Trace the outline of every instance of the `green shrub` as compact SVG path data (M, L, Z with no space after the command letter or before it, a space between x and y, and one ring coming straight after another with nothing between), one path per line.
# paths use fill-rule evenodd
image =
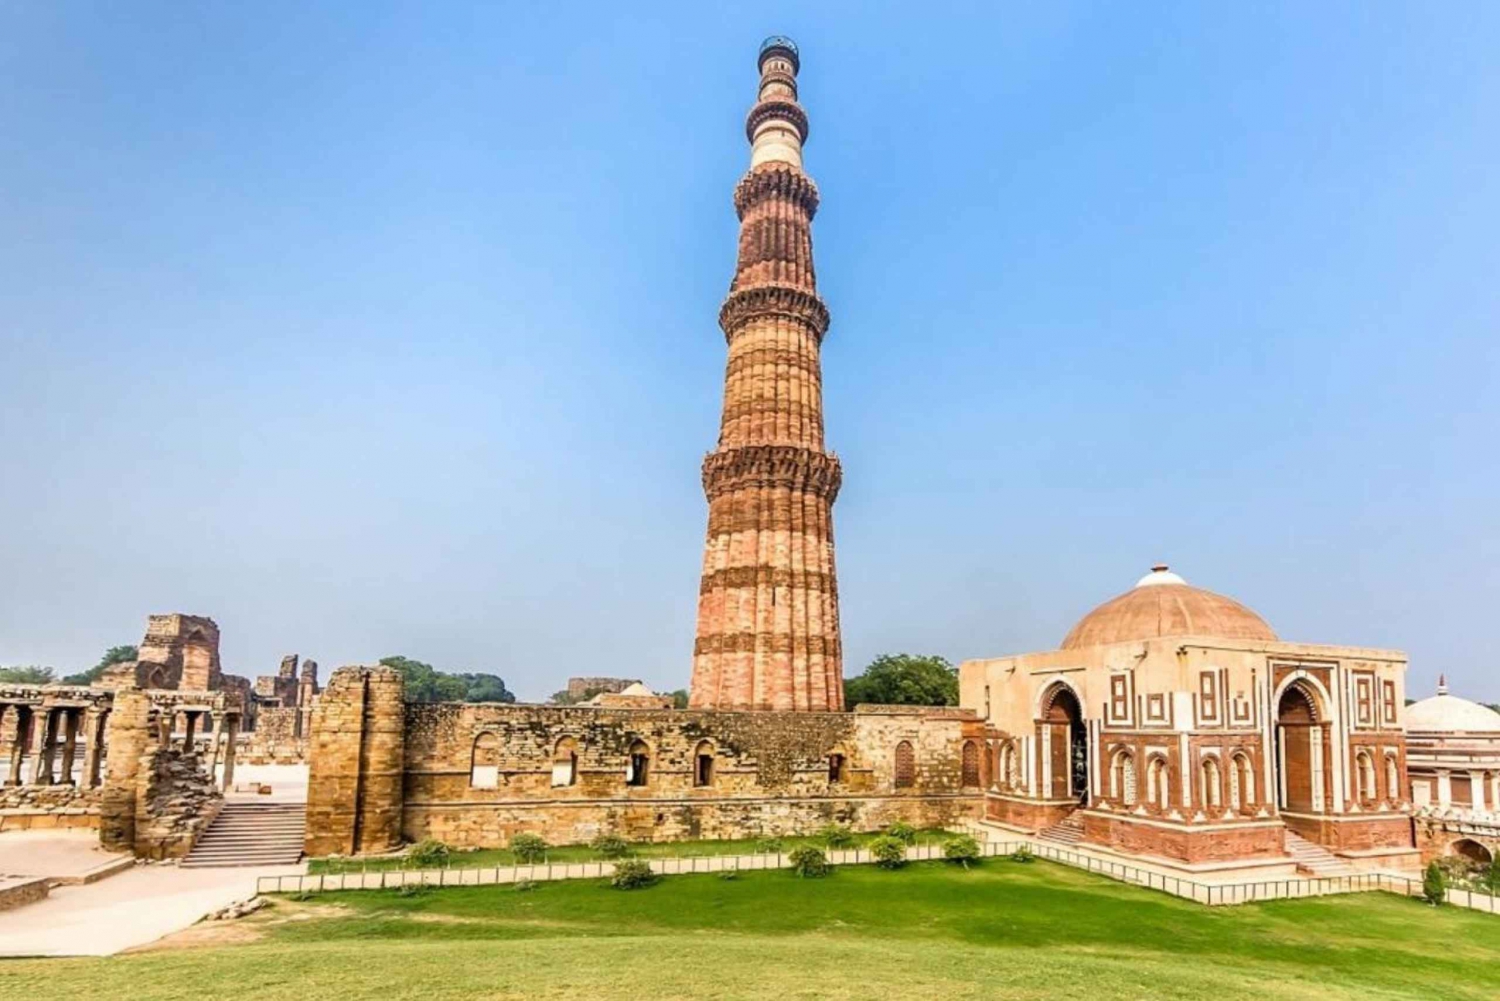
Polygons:
M906 845L897 838L889 836L881 836L872 840L868 846L868 850L874 858L877 866L886 869L898 869L906 864Z
M975 838L969 835L958 835L946 841L944 845L944 856L946 860L963 865L967 868L972 863L976 864L982 859L981 847Z
M1423 880L1423 896L1427 901L1435 906L1444 904L1447 894L1447 878L1441 866L1434 860L1425 870Z
M896 822L887 826L884 832L885 835L896 839L909 846L914 845L917 838L917 831L915 827L904 822Z
M792 871L800 877L814 878L826 876L833 870L823 851L811 845L804 845L793 850L788 857L792 865Z
M725 869L718 872L718 879L725 881L733 881L739 879L739 874L737 870L731 869Z
M419 842L412 847L408 854L408 863L415 868L432 868L445 866L448 862L451 852L449 846L439 840L428 838Z
M545 839L535 833L523 833L512 836L509 847L519 862L529 864L537 863L543 861L547 850L550 846Z
M646 860L633 859L616 862L611 884L615 888L628 890L647 887L655 883L658 877Z
M424 896L430 892L429 886L424 883L405 883L398 888L398 896L402 898L414 898Z
M823 826L816 836L830 849L843 849L851 847L854 843L854 835L851 829L846 825L833 823Z
M518 892L532 892L538 889L539 885L537 881L529 879L523 879L518 881L514 885L514 889Z
M1009 857L1012 861L1020 863L1029 863L1034 861L1035 856L1029 847L1023 845L1015 850Z
M1490 862L1484 872L1483 881L1486 890L1492 895L1500 895L1500 855L1496 855Z
M612 834L601 834L593 839L590 843L590 848L605 859L618 859L627 856L630 852L630 846L623 838Z
M755 852L763 854L779 854L784 850L785 846L783 840L779 837L768 837L759 839L754 846Z

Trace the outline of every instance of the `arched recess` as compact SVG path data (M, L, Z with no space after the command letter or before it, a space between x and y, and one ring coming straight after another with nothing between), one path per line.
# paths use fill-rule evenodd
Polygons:
M471 752L470 787L481 789L490 789L497 788L499 784L499 769L501 753L501 741L499 735L493 732L486 731L479 734L475 739Z
M1454 857L1461 857L1476 865L1488 865L1493 857L1491 851L1482 844L1472 839L1462 838L1451 843L1448 848L1447 854Z
M1206 810L1215 811L1222 809L1222 774L1217 757L1210 756L1204 758L1201 765L1202 787L1201 793L1203 805Z
M1110 797L1126 807L1137 805L1137 782L1135 757L1129 748L1120 748L1112 755L1110 770Z
M1230 808L1237 813L1256 804L1256 784L1251 757L1241 750L1232 755L1229 766L1230 800Z
M961 757L961 780L963 788L978 788L981 784L980 754L978 744L972 740L967 740L962 744Z
M1398 757L1395 752L1386 752L1385 759L1386 797L1392 805L1405 800L1401 786Z
M1043 782L1043 795L1052 799L1075 799L1082 803L1088 801L1088 773L1090 757L1082 702L1075 690L1063 680L1053 682L1043 690L1038 706L1038 739L1042 749L1042 760L1050 766L1047 773L1050 782Z
M556 787L568 787L576 784L578 773L578 743L573 737L563 737L555 745L552 758L552 771L551 786Z
M1365 747L1356 751L1354 765L1357 802L1363 807L1372 806L1379 795L1376 786L1376 773L1373 754Z
M1171 787L1170 768L1165 754L1157 753L1149 756L1147 767L1148 803L1157 810L1164 813L1171 809Z
M647 785L650 776L651 760L651 749L643 740L635 739L629 747L626 771L626 782L628 786L642 787Z
M894 787L899 788L911 788L915 783L915 758L913 746L909 741L903 740L896 745L894 756Z
M714 784L715 772L716 749L712 741L702 740L696 746L693 758L694 765L693 772L695 787L708 787Z
M1322 812L1325 800L1324 789L1325 736L1323 724L1325 703L1315 679L1305 676L1286 682L1276 701L1276 723L1275 734L1279 806L1292 812Z

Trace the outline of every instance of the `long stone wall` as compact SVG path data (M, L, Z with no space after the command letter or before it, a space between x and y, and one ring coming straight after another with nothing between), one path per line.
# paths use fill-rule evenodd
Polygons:
M263 708L259 710L255 729L242 737L244 745L239 754L239 761L244 764L260 765L267 764L300 764L306 761L307 740L299 734L299 717L305 711L298 707L282 708Z
M964 786L963 746L979 723L968 711L881 707L848 713L734 712L445 703L405 705L394 720L389 717L401 679L386 668L346 668L335 673L315 712L311 753L307 850L312 854L388 851L401 841L433 837L458 846L500 846L519 832L536 832L554 843L579 843L608 832L636 841L742 837L803 832L834 821L869 830L898 819L925 826L949 825L980 815L979 783ZM399 745L399 786L388 771Z

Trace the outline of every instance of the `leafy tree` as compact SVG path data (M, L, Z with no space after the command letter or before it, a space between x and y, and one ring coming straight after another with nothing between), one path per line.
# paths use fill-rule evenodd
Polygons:
M904 822L899 821L889 824L883 833L888 836L896 839L907 845L914 845L917 837L917 831L913 826Z
M54 671L49 667L34 666L19 666L0 668L0 683L40 685L54 684L56 680Z
M133 661L138 658L138 648L134 645L122 645L109 648L97 664L88 670L63 677L63 683L73 685L92 685L98 682L108 668L116 664Z
M689 700L689 692L685 689L678 689L670 693L673 700L673 705L674 709L684 709L688 708Z
M1500 895L1500 856L1494 856L1490 861L1483 874L1483 882L1488 892L1492 895Z
M489 674L450 674L436 670L432 665L402 656L391 656L380 659L381 665L397 669L402 675L405 686L405 697L407 702L515 702L515 697L508 690L500 677Z
M932 655L886 654L878 657L859 675L845 680L845 703L850 708L859 703L919 705L956 705L958 701L958 670L943 657Z
M1442 868L1435 860L1426 868L1423 878L1423 896L1430 903L1436 906L1444 903L1447 895L1447 878Z
M834 823L830 823L819 829L816 836L830 848L841 849L852 847L855 839L852 829L846 825Z
M465 682L466 692L463 701L470 702L487 702L514 703L516 699L515 694L509 691L501 677L492 674L478 673L466 673L454 676Z
M542 862L550 845L545 839L535 833L523 832L515 835L511 838L509 846L518 862L529 864Z
M616 862L611 884L614 888L630 890L651 886L659 879L647 861L635 859Z
M947 840L944 845L944 856L948 861L963 865L967 869L970 864L976 864L981 860L982 850L976 839L970 835L962 834Z

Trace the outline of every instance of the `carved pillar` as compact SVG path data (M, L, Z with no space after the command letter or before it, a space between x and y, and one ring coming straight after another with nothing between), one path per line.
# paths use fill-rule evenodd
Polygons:
M1324 726L1315 725L1309 728L1312 808L1314 812L1320 813L1325 811L1324 784Z
M183 714L185 718L185 737L183 747L183 754L193 754L195 747L196 725L198 713L193 711L188 711Z
M41 729L38 739L38 746L34 757L32 785L51 785L53 781L53 761L55 752L57 711L43 708L41 712Z
M105 849L117 851L134 851L137 781L141 760L149 744L152 730L149 720L150 700L142 691L131 687L116 690L110 715L108 769L100 810L100 841Z
M60 784L74 785L73 772L76 755L81 709L70 709L60 711L64 724L64 740L60 771Z
M11 753L8 773L4 784L8 787L20 786L21 780L22 768L32 714L30 709L20 706L15 706L11 715L14 717L14 734L11 746Z
M85 740L85 749L82 784L83 788L93 788L99 784L100 770L100 760L103 743L103 734L105 713L92 708L86 715L84 728Z
M231 789L233 781L237 737L239 726L239 713L226 713L224 729L225 733L224 768L222 783L222 787L226 792Z
M217 719L213 721L209 745L209 759L207 765L207 772L212 779L215 775L224 731L224 714L221 713Z

